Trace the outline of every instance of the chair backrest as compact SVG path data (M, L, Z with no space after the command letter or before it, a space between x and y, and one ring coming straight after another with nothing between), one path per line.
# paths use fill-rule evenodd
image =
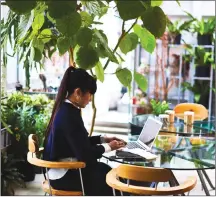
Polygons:
M34 153L38 153L39 151L39 146L38 137L34 134L30 134L28 138L28 146L29 152Z
M27 157L28 162L32 164L33 165L40 167L49 168L63 168L72 169L85 168L86 164L83 162L57 162L47 161L37 158L37 154L40 152L38 140L37 136L34 134L30 134L28 138L28 145L29 151Z
M118 176L122 178L133 180L147 182L167 182L171 180L172 179L172 175L170 171L170 170L165 169L161 168L155 168L138 166L123 164L119 165L116 170L117 176Z
M182 119L184 118L184 112L187 111L193 111L194 113L194 120L203 120L207 118L208 116L208 110L203 105L195 103L179 103L181 104L177 104L174 109L175 113L176 116Z

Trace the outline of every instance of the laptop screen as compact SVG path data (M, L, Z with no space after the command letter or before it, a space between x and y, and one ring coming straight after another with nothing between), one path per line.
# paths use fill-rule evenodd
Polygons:
M150 148L152 143L153 142L162 126L162 123L154 118L150 117L149 117L144 125L143 129L142 130L138 139L138 141L149 146Z

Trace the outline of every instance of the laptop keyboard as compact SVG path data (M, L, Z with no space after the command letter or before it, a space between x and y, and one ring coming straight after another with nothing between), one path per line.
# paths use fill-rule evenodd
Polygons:
M145 148L141 146L136 142L128 142L126 146L126 148L130 149L139 148L143 149Z

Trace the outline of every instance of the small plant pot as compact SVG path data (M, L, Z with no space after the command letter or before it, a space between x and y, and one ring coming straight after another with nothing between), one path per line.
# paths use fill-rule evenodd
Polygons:
M181 44L181 34L179 34L175 36L174 40L174 44Z
M212 34L202 34L204 35L198 34L197 38L198 42L198 45L212 45Z
M195 76L198 77L210 77L210 75L211 65L209 64L205 65L197 65L195 71Z
M172 34L170 33L168 36L169 45L170 44L181 44L181 34L176 34L178 35Z

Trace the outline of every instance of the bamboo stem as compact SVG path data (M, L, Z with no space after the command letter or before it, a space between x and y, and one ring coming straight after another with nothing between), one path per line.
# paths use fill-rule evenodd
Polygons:
M89 134L89 136L92 136L93 131L95 123L96 116L96 112L97 110L95 104L95 95L93 95L92 98L92 104L93 114L91 126Z

